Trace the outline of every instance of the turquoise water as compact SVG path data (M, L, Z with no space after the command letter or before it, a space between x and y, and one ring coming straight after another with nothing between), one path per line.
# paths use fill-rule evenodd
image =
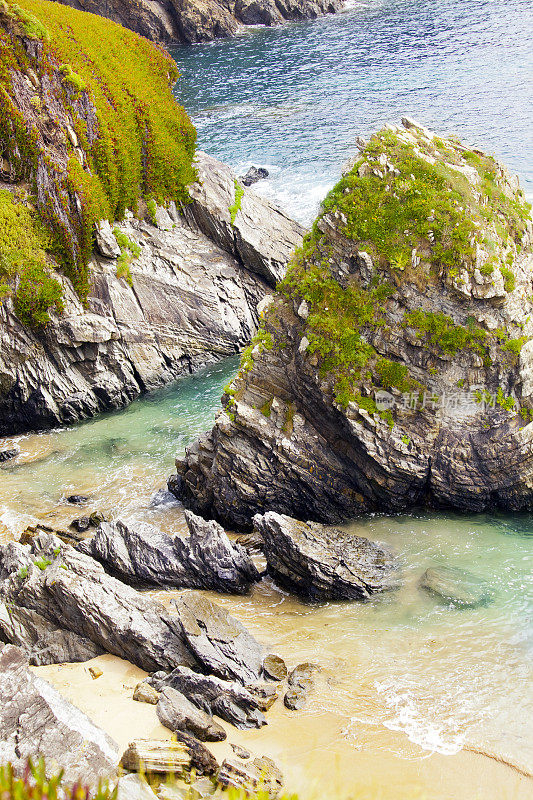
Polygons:
M191 115L198 132L199 146L242 172L252 163L269 167L272 178L257 186L305 224L311 221L322 198L339 177L342 165L355 151L355 136L368 134L408 113L442 133L453 132L497 155L521 177L526 193L533 193L533 179L531 110L533 106L533 49L531 43L533 6L529 0L369 0L355 3L346 12L314 21L275 28L249 28L235 40L220 40L208 45L175 48L172 52L183 74L175 93Z

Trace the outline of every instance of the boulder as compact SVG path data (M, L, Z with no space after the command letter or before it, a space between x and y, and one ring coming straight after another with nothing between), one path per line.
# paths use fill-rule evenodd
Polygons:
M18 648L6 644L0 651L0 764L11 763L17 772L23 772L28 758L41 756L45 759L47 769L52 773L62 769L66 783L79 781L84 785L94 785L115 775L119 759L118 745L103 731L95 726L84 714L67 701L48 683L29 670L25 654Z
M265 657L262 665L265 676L271 680L280 681L284 680L287 676L287 666L282 658L274 654L270 654Z
M343 530L312 522L306 523L272 512L254 516L254 524L264 540L264 552L270 572L277 581L302 597L313 601L365 599L376 593L398 586L398 566L396 560L387 548Z
M268 178L269 174L268 170L263 167L257 167L253 166L248 169L245 175L241 179L244 186L248 187L261 180Z
M288 689L284 697L284 703L287 708L291 710L300 710L307 702L309 693L314 689L314 675L320 670L319 666L308 662L299 665L292 670L288 677Z
M145 679L144 681L139 682L135 688L133 696L133 700L139 702L143 702L154 705L157 705L160 695Z
M175 688L196 705L211 715L215 715L239 728L259 728L267 723L263 714L259 709L259 700L239 683L227 681L211 675L203 675L184 667L178 667L168 674L154 675L148 679L153 687L160 692L166 685Z
M191 769L200 775L213 775L218 771L219 765L215 758L209 749L201 742L197 738L186 732L177 730L173 735L178 743L184 747L191 761Z
M110 224L108 220L101 220L95 227L95 241L98 252L105 258L111 259L115 259L119 257L121 253L121 249L117 242Z
M190 756L187 749L181 742L144 739L137 739L129 744L121 759L121 766L125 769L143 773L154 773L171 774L177 776L183 776L189 772L192 765Z
M189 701L185 696L175 689L168 687L163 687L160 693L156 709L161 724L173 731L182 731L190 734L202 741L222 741L227 737L224 730L212 717Z
M224 787L233 787L237 789L243 789L249 795L261 790L265 792L273 798L277 797L284 785L284 780L281 772L273 760L264 756L245 763L233 758L228 758L223 761L217 776L217 783Z
M432 594L437 596L442 600L453 605L467 607L473 607L485 605L491 602L494 596L494 592L487 582L473 574L459 568L442 566L427 569L421 579L420 586Z
M157 796L149 785L144 777L137 773L120 776L117 786L116 800L157 800Z
M178 588L202 588L216 591L242 594L247 592L255 581L259 580L259 573L244 548L231 542L220 525L214 521L208 522L187 511L186 518L189 529L189 537L170 536L145 523L130 524L105 522L100 525L93 538L80 544L78 549L101 562L105 568L127 580L152 585L168 586Z
M238 680L242 683L253 681L259 677L262 666L262 647L243 625L226 611L203 596L189 591L173 602L178 611L184 638L188 645L199 661L207 667L209 671L221 678Z
M250 684L247 684L246 688L257 700L261 711L266 712L269 710L278 698L278 687L271 683L258 682Z

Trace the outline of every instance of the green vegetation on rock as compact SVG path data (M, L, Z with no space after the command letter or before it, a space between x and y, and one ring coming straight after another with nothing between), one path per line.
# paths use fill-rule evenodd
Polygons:
M139 245L128 238L128 236L115 227L113 233L121 251L120 255L117 260L117 278L124 278L130 286L133 286L132 275L131 277L130 266L133 260L141 255L141 249Z
M236 218L237 214L241 207L242 198L244 194L244 188L236 178L234 182L235 188L235 195L234 202L229 208L230 215L231 219L231 224L234 225Z
M94 224L102 218L122 219L127 208L136 211L141 198L163 203L170 200L188 202L187 185L196 178L192 163L196 134L184 110L176 104L171 89L179 74L172 58L144 39L110 21L45 0L20 0L18 5L0 0L0 154L8 164L15 182L29 181L36 199L36 208L48 236L45 250L52 254L62 270L72 281L82 301L89 291L88 260L93 246ZM50 299L49 307L59 307L49 285L43 292L34 265L32 280L37 284L36 295L19 306L31 321L43 325L47 320L43 304ZM51 144L45 145L40 134L41 125L53 132ZM17 279L15 275L3 285L2 293L5 297L7 286L13 292ZM29 50L23 42L27 37L39 43ZM27 98L16 90L22 78ZM70 156L65 169L65 154ZM43 90L43 78L49 88Z

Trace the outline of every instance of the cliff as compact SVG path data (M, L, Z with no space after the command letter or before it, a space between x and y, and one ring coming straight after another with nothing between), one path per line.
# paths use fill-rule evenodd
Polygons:
M23 0L21 7L0 2L0 330L0 435L72 422L127 402L140 393L214 359L238 352L250 339L257 325L257 303L284 272L291 250L301 242L303 230L268 202L241 186L228 168L200 153L193 164L195 132L184 111L176 104L170 89L177 75L173 60L150 43L106 20L40 0Z
M443 139L406 118L403 129L389 126L362 145L360 156L324 201L323 209L264 314L260 330L227 393L213 430L188 449L169 485L188 506L233 527L249 528L254 513L272 510L306 520L337 522L365 511L406 509L418 504L474 510L493 508L531 509L533 494L532 270L530 210L516 181L488 155L467 149L454 139Z
M202 42L235 35L241 25L276 25L286 21L301 21L314 18L327 13L334 13L342 8L343 0L142 0L138 2L126 0L60 0L71 7L106 17L153 41L165 43L178 42L187 43Z

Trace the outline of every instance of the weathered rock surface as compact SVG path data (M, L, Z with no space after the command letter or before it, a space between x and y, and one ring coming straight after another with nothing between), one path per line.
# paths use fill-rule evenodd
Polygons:
M165 610L160 603L139 593L104 572L100 564L50 535L40 534L29 547L12 542L0 547L0 597L6 605L10 603L43 617L53 626L89 640L100 649L125 659L147 671L172 668L179 664L195 666L199 663L183 639L179 619Z
M141 681L135 688L133 695L133 700L139 702L143 702L154 705L157 705L160 695L150 684L145 681Z
M63 698L52 686L29 670L25 656L20 649L7 645L0 649L0 763L5 764L9 761L15 769L22 772L26 766L27 759L42 755L50 772L55 772L60 768L64 770L65 781L93 785L115 774L119 759L118 746L105 732L98 728L80 711Z
M156 709L158 718L161 724L173 731L182 731L190 734L202 741L221 741L226 738L226 734L222 726L215 722L211 716L197 707L178 691L170 687L164 687L160 694Z
M186 732L177 730L173 734L178 743L184 746L191 762L191 767L198 775L213 775L219 769L219 765L209 748L207 747L195 737Z
M466 607L474 607L487 604L494 598L494 592L486 581L464 570L453 567L434 567L426 570L420 581L421 587L446 602L454 605Z
M87 661L105 652L103 648L89 639L69 630L65 630L61 627L51 622L39 613L17 605L7 605L0 601L0 640L20 647L24 651L32 665L41 665L67 662L67 663Z
M220 525L213 521L208 522L190 512L185 512L190 535L186 537L172 537L147 524L139 523L127 526L121 522L101 524L93 538L80 543L78 549L96 559L114 574L141 583L179 588L209 589L214 591L243 594L261 577L244 548L231 542Z
M419 505L451 507L476 511L492 508L532 509L533 499L533 350L531 222L517 183L492 159L434 135L408 122L408 129L395 128L374 137L338 188L334 204L321 213L302 260L293 265L285 288L264 311L262 340L232 385L212 431L191 445L178 469L177 495L195 512L218 519L227 527L250 530L254 514L268 511L334 524L364 512L379 510L391 512ZM422 234L392 230L401 256L381 254L379 236L375 242L360 234L362 178L374 183L372 192L387 192L392 204L411 186L412 168L403 166L398 154L405 146L419 176L435 170L449 189L441 202L452 199L457 228L471 227L470 238L454 249L444 213L432 230L431 208L419 224ZM485 175L494 176L488 193Z
M135 6L123 0L77 0L60 0L67 5L106 17L156 42L201 42L235 35L240 25L276 25L288 20L298 21L315 18L326 13L334 13L342 8L342 0L286 0L276 3L269 0L200 0L166 3L162 0L145 0Z
M244 626L224 609L204 597L193 592L186 592L174 603L178 611L184 637L189 647L201 663L207 667L209 671L221 678L239 681L243 683L257 680L262 668L263 648Z
M287 667L285 661L280 657L273 654L267 655L263 661L263 671L266 677L276 681L283 681L287 676Z
M123 775L119 780L117 786L117 800L157 800L157 796L151 788L145 778L137 773Z
M224 787L242 788L248 793L252 793L260 788L274 798L279 794L285 783L281 772L273 760L265 756L263 756L250 762L245 763L233 758L224 760L217 776L217 782Z
M73 423L107 409L119 408L144 391L155 388L217 359L234 354L249 342L257 326L257 304L284 271L291 252L301 242L302 229L264 199L245 188L235 229L231 225L226 200L234 191L234 173L218 161L200 154L199 171L205 183L190 190L198 198L187 210L187 222L171 204L168 212L163 209L169 224L159 221L159 227L130 216L116 227L142 250L130 265L132 285L117 276L117 260L95 252L91 265L91 288L86 309L82 306L66 277L58 276L64 286L65 310L42 330L29 329L16 317L11 299L0 304L0 435ZM208 235L195 223L198 217Z
M374 593L390 589L398 585L397 563L390 551L382 546L343 530L312 522L306 523L272 512L254 516L254 524L259 531L264 542L264 552L270 572L279 583L305 598L316 601L362 599L370 597Z
M20 452L20 447L16 446L6 448L4 449L0 448L0 463L10 460L18 456Z
M284 275L289 260L295 248L301 245L305 229L254 191L243 187L236 179L232 170L205 153L198 150L194 159L200 180L191 187L190 192L193 202L184 208L185 217L198 227L212 241L237 258L251 270L262 277L273 289ZM239 183L242 197L233 223L230 208L235 203L236 183Z
M216 715L239 728L259 728L266 724L266 720L259 708L259 700L245 688L236 682L226 681L214 676L199 674L185 667L177 667L168 674L155 674L149 680L156 690L161 691L166 685L175 688L196 705L212 715Z
M320 669L317 665L309 662L305 662L294 668L290 673L288 679L288 689L284 697L284 703L287 708L291 710L299 710L304 707L307 702L309 694L314 688L315 684L314 677Z
M121 758L121 765L126 769L146 773L158 773L180 775L187 773L192 765L190 755L186 747L178 741L167 741L143 739L138 739L131 742Z
M265 179L270 175L267 169L263 167L258 167L252 166L241 179L244 186L248 187L261 180Z

